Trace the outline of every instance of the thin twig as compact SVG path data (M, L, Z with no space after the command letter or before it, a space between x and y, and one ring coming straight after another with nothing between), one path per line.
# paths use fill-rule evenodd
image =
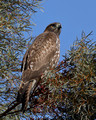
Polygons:
M13 109L18 105L20 104L20 102L16 102L13 106L9 107L8 108L6 111L1 114L0 113L0 118L7 115L8 113L9 112Z
M84 37L86 38L91 35L93 31L92 31L87 35Z

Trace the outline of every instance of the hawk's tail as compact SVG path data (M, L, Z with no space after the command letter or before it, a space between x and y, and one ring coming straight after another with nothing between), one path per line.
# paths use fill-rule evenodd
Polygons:
M31 89L33 91L35 88L37 84L37 82L34 78L34 80L29 81L25 83L21 83L20 87L17 98L17 101L22 102L22 109L24 113L27 108L28 103L30 95Z

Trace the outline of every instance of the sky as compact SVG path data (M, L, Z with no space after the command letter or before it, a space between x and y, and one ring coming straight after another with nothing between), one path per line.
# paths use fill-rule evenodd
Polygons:
M73 43L76 39L76 37L81 38L81 34L83 30L86 34L86 35L92 31L93 31L93 35L90 37L94 40L92 41L96 41L96 0L45 0L41 3L41 7L43 7L43 13L42 11L38 9L38 12L32 17L32 21L37 25L33 27L33 31L32 35L35 36L36 36L43 32L47 25L48 25L53 22L60 22L62 26L62 28L60 36L60 62L63 58L62 55L64 55L69 49L70 51L70 45L71 47Z

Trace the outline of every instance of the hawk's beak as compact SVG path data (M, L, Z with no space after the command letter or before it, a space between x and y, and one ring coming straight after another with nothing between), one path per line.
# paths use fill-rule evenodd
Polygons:
M58 23L57 26L58 29L61 29L62 27L60 23Z

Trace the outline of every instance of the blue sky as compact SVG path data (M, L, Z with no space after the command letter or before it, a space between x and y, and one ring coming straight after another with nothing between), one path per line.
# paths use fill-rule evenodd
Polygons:
M39 10L38 11L32 18L32 21L37 25L33 27L33 31L32 35L35 36L36 36L43 32L46 26L51 23L54 22L60 22L62 25L62 29L60 37L60 42L61 44L60 49L61 53L60 56L60 60L62 60L62 55L66 53L70 48L70 47L76 39L76 35L80 40L81 36L82 30L87 34L91 31L93 30L93 37L92 35L93 40L96 40L96 0L44 0L41 5L44 9L44 12L43 12Z

